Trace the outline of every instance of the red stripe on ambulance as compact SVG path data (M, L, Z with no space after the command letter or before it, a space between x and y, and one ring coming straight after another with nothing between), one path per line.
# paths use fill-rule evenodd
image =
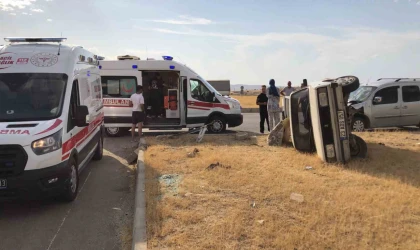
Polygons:
M76 147L83 143L95 130L98 127L102 124L104 118L104 114L102 112L96 119L89 124L89 126L85 127L70 139L64 143L63 142L62 151L63 157L62 155L62 160L65 160L69 158L71 152L70 152L76 145Z

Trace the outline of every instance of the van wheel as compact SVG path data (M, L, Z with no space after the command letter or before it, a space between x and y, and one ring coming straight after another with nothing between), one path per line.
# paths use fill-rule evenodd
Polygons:
M342 85L344 95L347 94L349 94L354 91L358 89L360 85L360 83L357 77L353 76L345 76L337 78L337 80L341 78L345 78L346 81Z
M98 144L95 151L94 155L92 159L96 161L98 161L102 159L103 155L103 140L102 133L98 142Z
M117 137L122 136L126 131L127 133L128 129L117 127L107 127L105 130L106 134L111 137Z
M367 145L365 141L361 138L360 137L353 134L351 136L353 137L353 141L350 145L351 156L353 157L362 158L366 158L367 156Z
M220 116L213 116L210 120L208 127L209 132L214 133L221 133L226 131L226 122L224 118Z
M364 132L366 128L367 128L365 119L359 117L355 117L352 122L351 125L352 131L359 132Z
M65 188L64 193L62 197L66 202L70 202L74 201L78 194L79 183L78 166L76 161L74 157L73 157L69 160L68 165L70 169L69 172L69 179L65 186Z

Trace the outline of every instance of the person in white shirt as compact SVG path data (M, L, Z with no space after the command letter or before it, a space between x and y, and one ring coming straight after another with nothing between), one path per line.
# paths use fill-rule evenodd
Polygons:
M140 138L142 135L142 126L145 118L144 107L144 98L142 93L143 91L143 87L141 86L137 86L136 91L137 92L130 96L130 106L132 106L132 128L131 132L132 136L132 142L135 142L135 132L136 124L138 127L138 133Z
M281 95L286 96L290 96L290 95L294 90L295 92L295 88L291 86L292 84L289 80L288 85L288 86L283 89L280 93Z

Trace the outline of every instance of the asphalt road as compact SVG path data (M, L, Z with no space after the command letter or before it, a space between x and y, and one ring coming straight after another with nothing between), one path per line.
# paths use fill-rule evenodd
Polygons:
M0 250L43 250L58 249L62 250L107 249L131 249L131 239L134 205L135 171L125 164L123 157L129 152L125 147L129 147L127 138L105 138L105 145L104 158L100 161L92 161L81 174L80 183L80 192L76 200L72 203L65 203L58 201L18 202L0 204Z
M259 113L243 113L244 120L242 125L233 128L229 128L226 130L241 131L257 133L260 133L259 126L260 116L259 118ZM265 134L268 134L267 126L265 123Z

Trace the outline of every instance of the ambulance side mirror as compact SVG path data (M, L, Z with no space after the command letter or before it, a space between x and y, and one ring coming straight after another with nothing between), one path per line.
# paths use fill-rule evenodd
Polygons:
M80 127L84 127L88 126L88 124L86 120L86 118L89 114L89 112L87 106L77 106L75 114L75 120L76 126Z

